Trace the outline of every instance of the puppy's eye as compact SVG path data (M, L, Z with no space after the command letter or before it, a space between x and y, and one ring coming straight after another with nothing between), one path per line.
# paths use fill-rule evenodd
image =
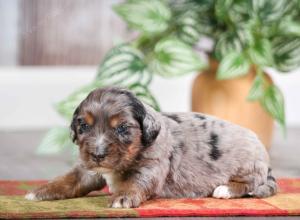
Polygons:
M81 134L90 130L90 126L87 124L83 122L80 124L79 131L80 135Z
M124 124L119 125L116 129L116 133L123 135L127 133L128 133L128 126Z

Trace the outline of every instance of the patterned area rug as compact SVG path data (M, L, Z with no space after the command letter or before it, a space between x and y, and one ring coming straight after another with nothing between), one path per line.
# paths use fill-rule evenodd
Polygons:
M272 216L295 215L300 215L300 179L280 179L278 181L280 188L279 193L275 196L269 198L263 199L246 198L238 199L225 200L209 198L201 199L158 199L145 202L140 208L130 209L115 209L107 208L108 196L105 192L94 192L85 197L73 199L54 201L44 201L38 202L28 201L24 199L24 194L29 190L45 182L46 181L0 181L0 218L52 218L107 217L146 217L169 216Z

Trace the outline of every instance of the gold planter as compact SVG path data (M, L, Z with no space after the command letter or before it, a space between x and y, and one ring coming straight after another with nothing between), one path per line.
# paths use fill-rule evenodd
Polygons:
M272 118L261 106L259 102L250 102L246 100L246 98L252 85L255 75L254 69L251 69L247 75L238 78L227 80L216 80L216 73L218 66L218 62L214 60L210 60L210 69L200 74L195 78L192 89L192 111L206 113L232 122L252 130L256 133L265 146L269 148L271 145L274 122ZM271 84L272 82L270 77L265 73L266 78Z

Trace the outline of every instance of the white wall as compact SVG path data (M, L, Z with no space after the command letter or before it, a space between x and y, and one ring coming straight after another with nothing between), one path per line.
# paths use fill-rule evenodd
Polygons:
M17 50L18 44L16 43L18 40L18 8L19 0L0 0L0 25L1 29L0 34L0 65L13 65L17 64L18 60L18 48Z
M56 125L62 125L66 123L54 110L53 104L61 100L77 88L91 81L95 77L96 67L22 67L1 67L0 72L0 129L5 130L45 128ZM190 111L190 96L191 84L195 75L187 75L179 78L169 79L164 79L160 77L155 77L151 87L151 89L161 105L164 111ZM298 114L300 111L300 71L288 74L278 74L272 73L274 80L281 88L286 98L286 106L287 122L288 126L300 126L300 118Z

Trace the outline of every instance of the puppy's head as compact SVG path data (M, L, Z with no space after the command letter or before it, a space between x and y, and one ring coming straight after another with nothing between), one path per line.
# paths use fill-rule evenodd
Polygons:
M73 140L80 148L80 157L87 168L98 171L113 170L124 170L133 164L140 152L151 145L155 140L160 130L160 125L148 111L142 103L130 92L124 89L116 88L106 88L102 89L97 89L91 92L87 97L77 108L74 113L71 125L71 131Z

